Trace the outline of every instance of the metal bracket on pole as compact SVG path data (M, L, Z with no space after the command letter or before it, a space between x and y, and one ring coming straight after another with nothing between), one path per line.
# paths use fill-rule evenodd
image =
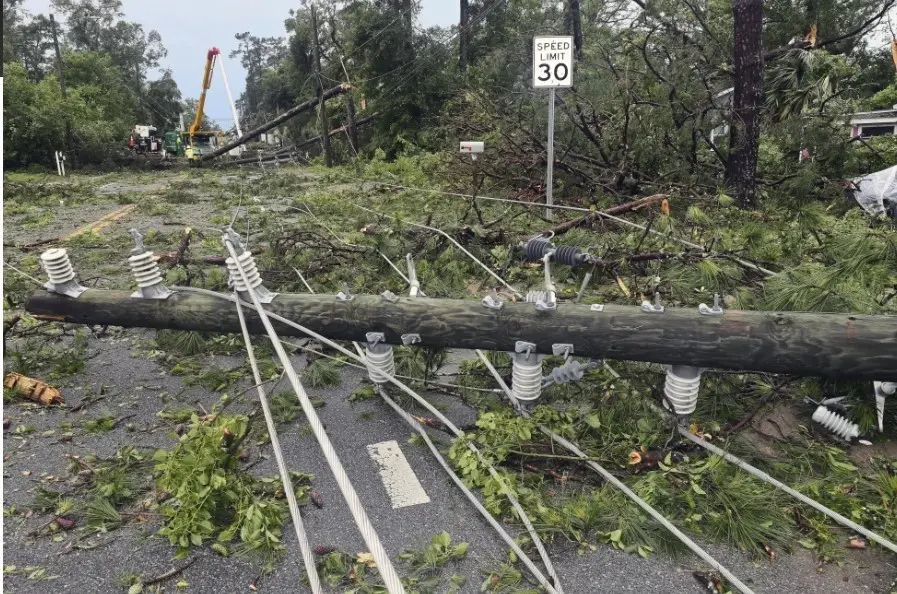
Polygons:
M521 354L525 353L529 357L536 348L536 344L530 342L522 341L516 341L515 346L515 352Z
M574 348L573 344L567 343L556 343L552 345L552 352L554 356L564 356L565 359L574 353Z
M392 349L391 345L386 343L385 333L381 332L366 332L366 341L368 350L372 353L377 354L384 354Z
M501 309L504 304L504 302L499 299L496 291L494 289L493 292L482 299L482 304L486 307L494 309Z
M339 301L349 302L355 299L355 295L350 292L349 288L347 283L344 283L344 289L336 294L336 299Z
M419 334L415 333L410 333L408 334L402 334L401 337L402 343L407 346L408 345L416 344L421 342L421 338Z
M661 304L660 297L660 293L656 291L653 305L650 301L645 300L642 302L641 307L642 311L649 313L663 313L665 309Z
M723 315L723 310L719 304L720 298L719 294L714 294L714 303L712 308L703 303L699 304L699 313L703 315Z

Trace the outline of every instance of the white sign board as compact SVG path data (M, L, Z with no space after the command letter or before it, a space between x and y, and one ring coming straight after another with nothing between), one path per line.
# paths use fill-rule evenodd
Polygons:
M533 66L533 84L535 88L572 87L573 43L573 36L547 36L534 38Z
M480 141L460 141L460 152L465 153L484 153L484 142Z

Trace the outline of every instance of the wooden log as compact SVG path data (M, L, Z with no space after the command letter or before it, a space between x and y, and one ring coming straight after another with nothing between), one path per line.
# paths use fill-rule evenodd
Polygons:
M201 161L207 161L223 154L247 142L251 139L275 127L304 112L314 108L320 101L324 101L346 92L350 89L349 85L341 84L323 92L319 99L318 97L308 100L297 105L270 121L247 132L237 139L220 147L212 152L202 155Z
M489 309L478 301L403 297L393 304L377 296L357 296L350 302L339 301L332 295L281 294L268 306L271 310L332 339L364 341L367 332L384 332L387 343L400 344L402 334L415 333L421 336L420 346L513 351L517 341L533 342L538 353L551 353L554 343L570 343L578 356L834 378L897 381L897 316L729 310L718 316L702 316L696 308L668 308L662 313L647 313L634 306L606 305L603 311L592 311L589 305L560 303L556 311L537 311L532 303L505 303L501 309ZM72 323L236 333L240 328L234 304L214 297L180 291L166 300L131 299L129 292L90 289L75 299L43 291L32 294L25 307L34 317ZM257 315L249 308L246 316L251 333L265 333ZM284 336L302 336L297 330L275 322L276 331Z

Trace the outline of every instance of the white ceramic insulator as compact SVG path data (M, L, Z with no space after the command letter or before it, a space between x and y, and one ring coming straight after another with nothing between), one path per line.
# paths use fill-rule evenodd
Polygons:
M525 296L525 302L530 303L535 303L539 301L545 302L549 302L550 296L547 291L536 290L532 290L527 292Z
M527 355L523 354L513 354L512 371L512 392L517 399L523 401L532 401L540 398L542 387L542 357L534 354Z
M258 271L256 263L254 258L250 252L245 251L237 257L240 264L245 272L249 282L249 288L254 289L263 283ZM233 258L229 257L226 261L227 266L233 286L240 292L245 292L249 290L243 281L243 277L240 273L236 263Z
M395 376L395 365L393 349L390 345L385 350L382 346L376 350L382 350L383 348L384 352L373 352L370 348L366 348L366 357L370 365L368 369L369 379L376 384L384 384L388 382L387 376Z
M693 413L696 407L700 386L701 368L689 366L668 366L664 390L665 399L664 406L668 408L672 404L673 411L678 415L687 415Z
M42 266L48 275L50 283L60 285L75 279L75 274L66 249L62 248L54 248L48 250L41 254L41 262Z
M859 436L859 426L851 422L846 418L828 409L824 406L820 405L812 415L812 420L822 425L840 437L848 441L852 438Z
M133 275L137 282L139 288L147 288L161 283L163 279L157 263L154 259L152 251L146 251L144 253L129 257L128 262Z

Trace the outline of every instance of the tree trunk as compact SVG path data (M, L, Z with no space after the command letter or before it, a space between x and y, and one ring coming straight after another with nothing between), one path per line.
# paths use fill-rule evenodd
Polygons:
M555 311L538 311L532 303L506 302L499 310L484 306L479 300L464 300L399 297L394 303L374 295L358 295L350 301L340 301L332 295L281 294L265 308L331 339L365 341L367 332L384 332L385 343L401 345L403 334L419 334L421 347L478 349L514 352L517 341L533 342L537 353L550 354L555 343L573 344L575 356L812 376L883 381L897 380L897 350L893 346L897 330L897 316L821 313L727 310L720 315L701 315L696 308L668 308L662 313L647 313L639 307L608 304L600 311L593 311L590 305L560 303ZM26 310L37 318L67 323L222 332L241 331L234 304L215 297L178 291L164 300L132 298L130 292L89 289L76 299L39 289L26 302ZM246 309L246 322L251 334L265 333L254 307ZM302 336L301 332L272 319L276 331L283 336Z
M357 156L359 147L358 124L356 120L356 112L353 98L351 93L346 93L344 97L347 115L347 121L346 128L348 132L350 145L353 155ZM332 136L333 132L330 133Z
M459 44L459 69L462 73L466 72L468 64L468 33L467 29L469 22L469 7L468 0L460 0L460 20L459 27L460 31Z
M294 117L319 105L321 99L316 97L299 104L293 107L276 118L253 129L245 133L239 138L207 154L203 154L201 161L208 161L227 152L232 149L244 144L250 140L271 129L284 123ZM350 86L346 84L340 84L324 92L321 96L322 100L327 100L338 95L349 91Z
M313 43L315 66L315 73L319 79L318 91L319 103L318 107L321 132L321 137L322 149L324 154L326 167L332 167L332 151L329 133L329 126L327 122L326 105L323 95L323 85L320 76L321 65L320 62L320 50L315 6L312 5L311 9L312 27Z
M574 47L574 56L576 60L582 60L583 35L582 31L580 7L580 0L570 0L568 17L569 21L569 30L573 37Z
M733 0L734 34L734 91L729 140L729 155L726 168L727 182L735 188L736 199L742 208L756 207L756 176L760 130L760 118L764 100L764 89L763 85L764 69L762 39L763 0Z

